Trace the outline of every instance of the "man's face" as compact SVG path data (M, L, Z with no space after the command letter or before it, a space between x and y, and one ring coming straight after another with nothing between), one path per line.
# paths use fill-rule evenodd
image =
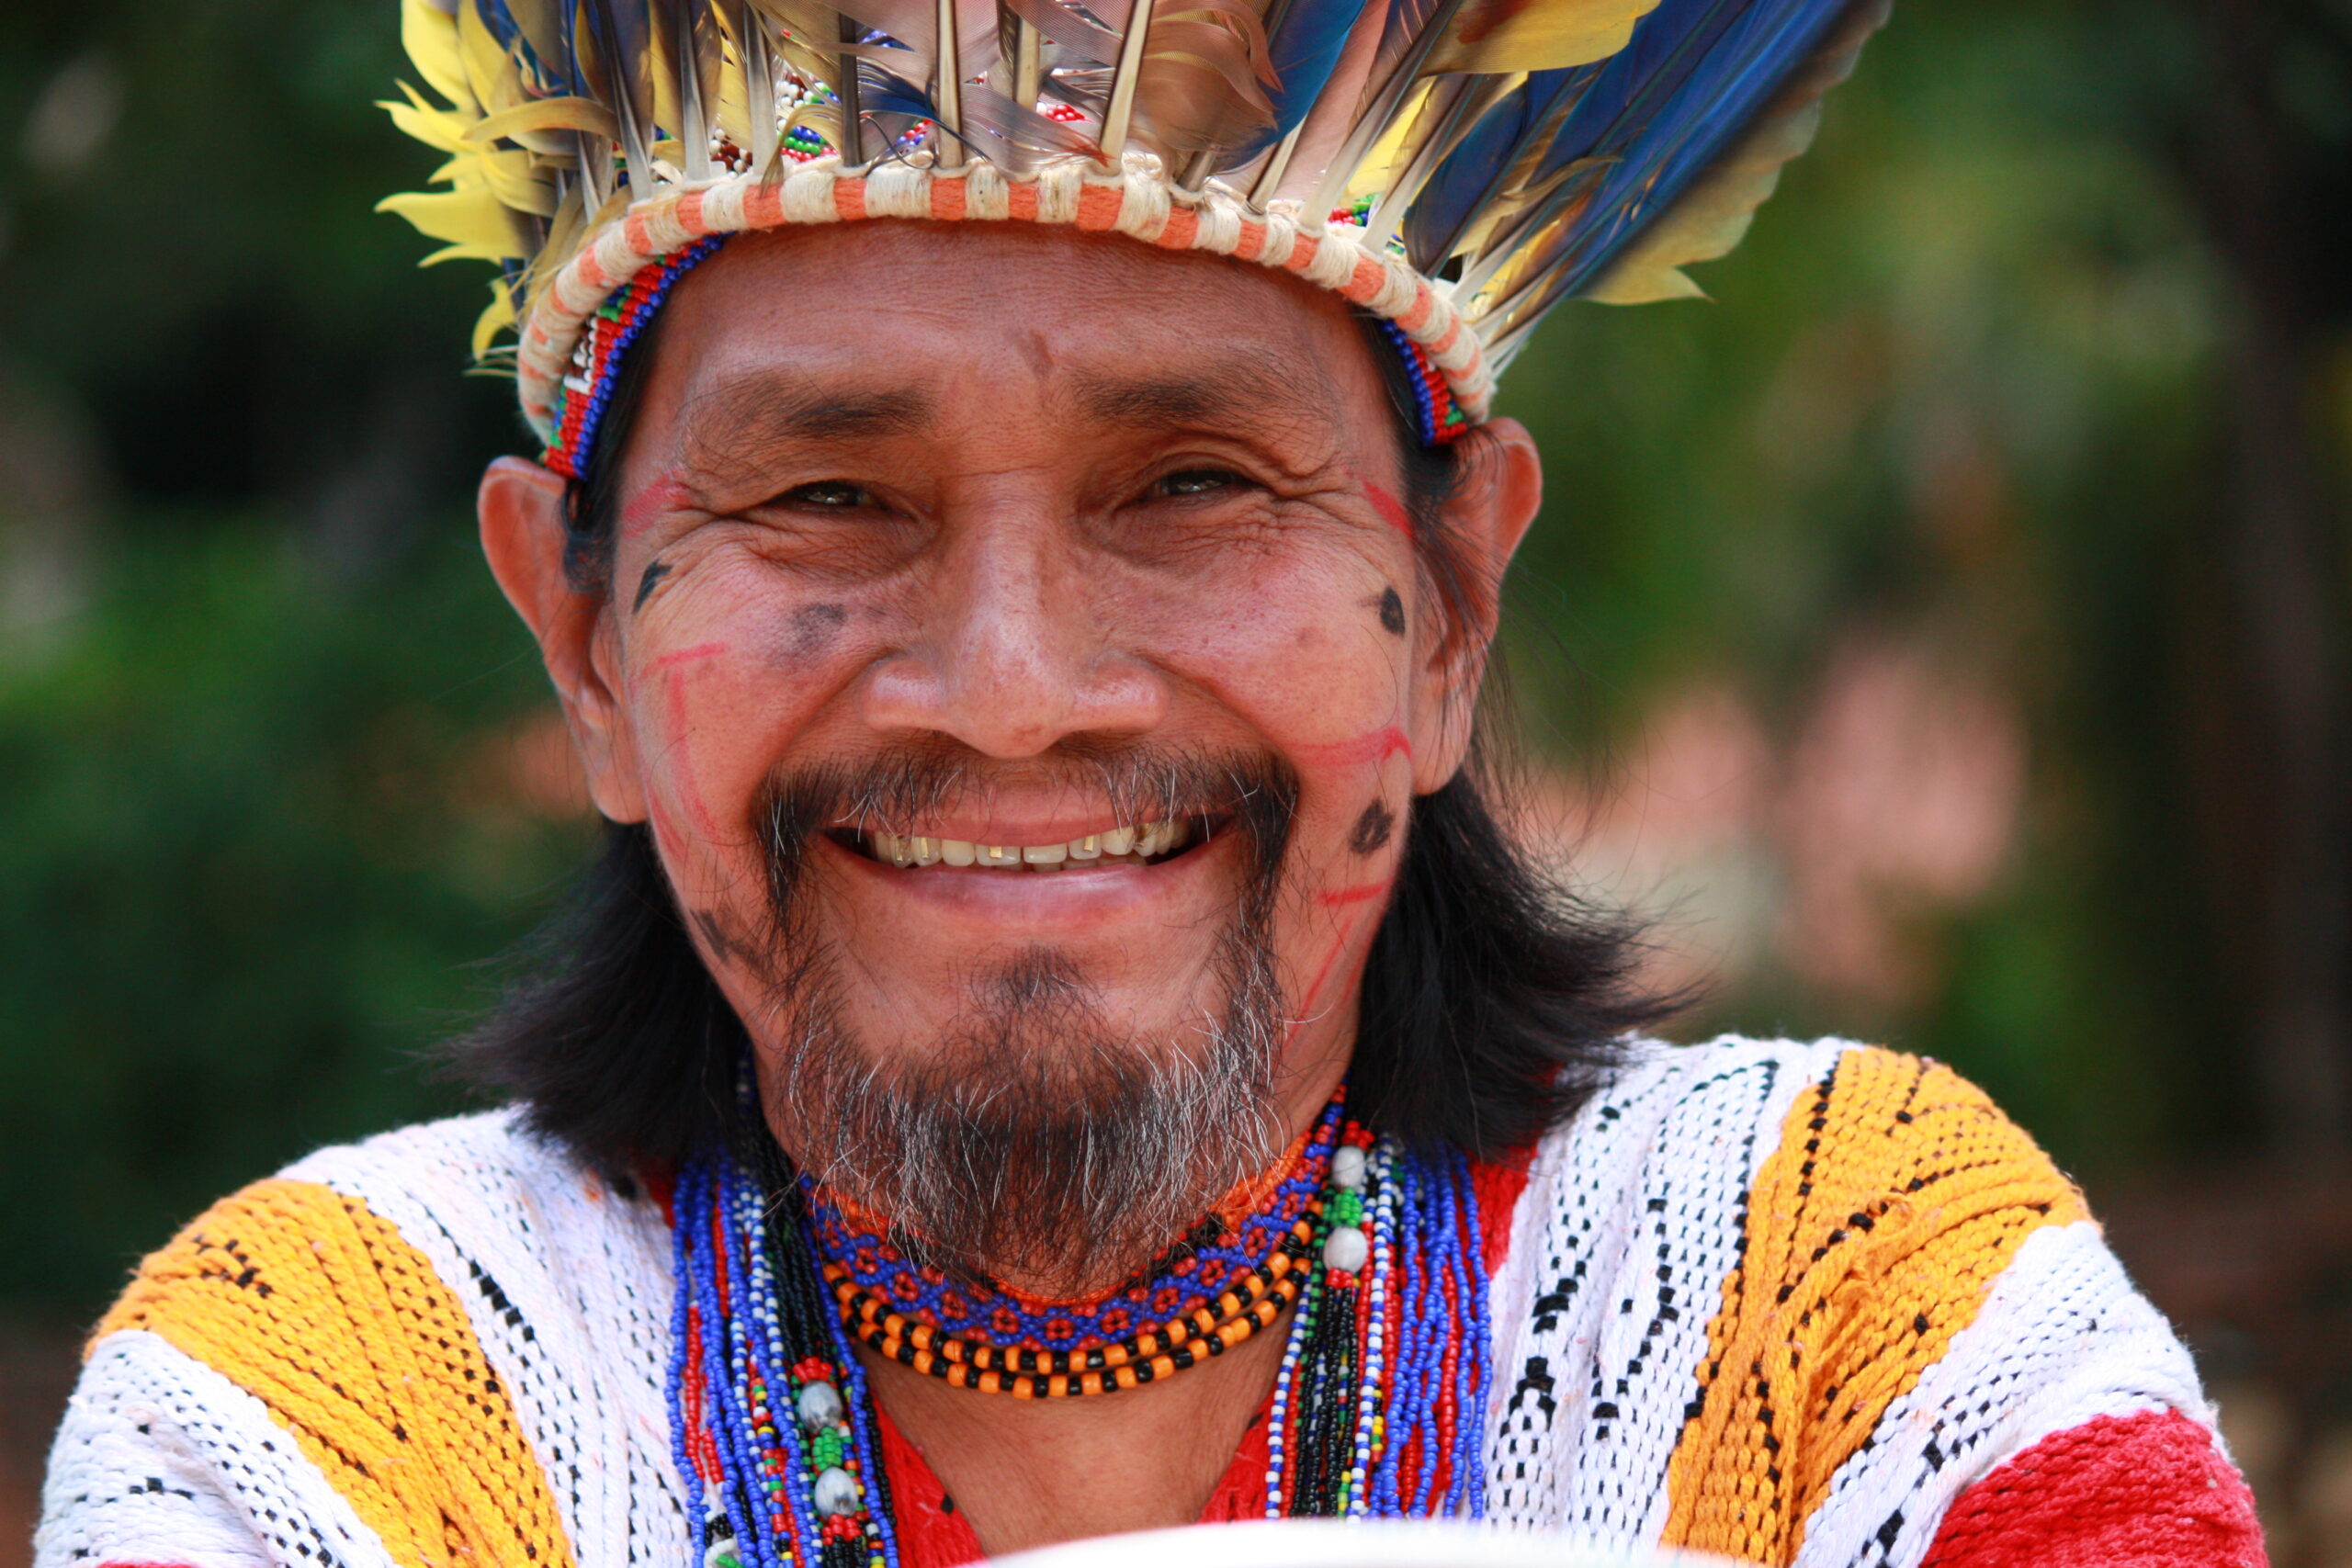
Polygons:
M1442 784L1460 763L1487 626L1453 624L1430 595L1407 513L1396 423L1363 335L1338 299L1254 266L1026 226L880 223L736 239L686 276L668 304L622 464L609 590L593 604L548 585L551 484L514 464L485 483L484 526L494 566L546 646L605 814L648 824L694 940L760 1048L772 1122L792 1152L876 1199L902 1195L892 1171L851 1169L861 1145L833 1123L860 1096L956 1096L959 1123L1078 1107L1082 1121L1155 1092L1193 1096L1193 1123L1164 1120L1144 1135L1204 1137L1244 1107L1204 1098L1203 1075L1236 1081L1263 1116L1226 1129L1228 1154L1119 1181L1214 1188L1261 1161L1329 1096L1351 1048L1356 980L1397 869L1411 795ZM1474 580L1495 577L1535 505L1537 479L1521 434L1490 434L1442 520ZM1056 1134L1079 1165L1123 1157L1094 1144L1089 1123Z

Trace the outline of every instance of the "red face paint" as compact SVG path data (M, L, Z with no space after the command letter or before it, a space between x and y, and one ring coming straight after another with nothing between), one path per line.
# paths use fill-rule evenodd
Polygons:
M1400 754L1409 759L1412 754L1411 742L1401 728L1392 725L1342 741L1301 744L1293 748L1301 757L1327 766L1340 768L1379 763L1390 757Z
M1339 908L1376 898L1387 893L1394 879L1323 892L1316 895L1316 902L1326 908Z
M691 502L691 494L673 472L656 479L628 501L622 511L621 534L623 537L633 537L659 520L665 513L687 507Z
M1410 514L1397 498L1377 484L1367 482L1364 488L1366 496L1381 517L1409 542L1416 538L1416 530Z
M663 671L668 726L667 742L676 760L680 791L694 823L708 840L720 839L718 822L700 795L689 738L691 727L685 691L692 671L680 668L728 652L729 644L715 640L670 653L656 660L656 667Z
M660 656L655 662L657 669L667 670L684 664L714 657L728 652L729 645L723 641L711 641Z

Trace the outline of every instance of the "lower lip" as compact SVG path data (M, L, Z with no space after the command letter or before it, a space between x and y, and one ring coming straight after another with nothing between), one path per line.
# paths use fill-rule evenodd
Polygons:
M857 880L852 886L913 901L950 918L968 919L1000 941L1009 935L1060 936L1095 933L1103 922L1143 914L1162 913L1199 894L1204 879L1218 874L1237 835L1226 831L1166 862L1048 872L948 867L901 868L886 865L823 836L817 840L829 862Z

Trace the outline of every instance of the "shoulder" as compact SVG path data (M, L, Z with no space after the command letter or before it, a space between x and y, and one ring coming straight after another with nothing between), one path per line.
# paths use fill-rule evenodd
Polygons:
M233 1404L294 1436L306 1472L347 1502L398 1561L441 1550L444 1523L492 1560L564 1561L562 1543L582 1524L577 1460L589 1451L624 1452L627 1427L657 1421L669 1314L668 1232L660 1206L643 1193L616 1188L504 1111L431 1122L317 1153L215 1203L148 1259L92 1337L89 1378L143 1345L216 1391L206 1407ZM549 1490L550 1474L572 1478L559 1493Z
M1972 1084L1934 1061L1846 1042L1724 1040L1687 1047L1639 1043L1566 1123L1534 1150L1491 1297L1500 1360L1496 1437L1513 1477L1504 1486L1506 1512L1586 1518L1587 1527L1776 1561L1838 1466L1867 1441L1890 1403L1936 1362L2031 1235L2048 1231L2098 1248L2077 1193L2041 1151ZM1668 1487L1623 1488L1631 1473L1669 1474Z
M142 1264L130 1288L99 1326L99 1334L186 1316L189 1298L215 1295L242 1303L240 1313L275 1317L316 1311L356 1312L385 1291L413 1297L475 1291L485 1275L541 1273L560 1263L560 1251L596 1242L598 1231L641 1229L661 1218L642 1195L615 1189L560 1148L523 1130L514 1113L502 1111L435 1121L319 1151L214 1203Z
M2084 1218L2080 1196L2036 1145L1974 1085L1935 1060L1841 1040L1798 1042L1727 1036L1696 1046L1638 1042L1572 1118L1537 1145L1515 1230L1523 1235L1564 1208L1667 1180L1687 1192L1713 1191L1745 1212L1749 1246L1775 1255L1808 1236L1807 1249L1838 1232L1833 1247L1872 1234L1883 1224L1966 1225L1971 1216L2014 1210L2027 1227Z

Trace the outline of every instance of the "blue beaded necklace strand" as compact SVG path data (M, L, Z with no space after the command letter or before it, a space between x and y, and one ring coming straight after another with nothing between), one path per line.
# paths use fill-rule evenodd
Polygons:
M1050 1322L990 1343L1002 1367L1043 1367L1046 1351L1080 1352L1105 1328L1104 1307L1140 1289L1156 1314L1168 1279L1230 1284L1258 1244L1275 1236L1296 1264L1294 1312L1269 1411L1267 1517L1481 1517L1480 1458L1491 1358L1478 1211L1468 1161L1457 1152L1408 1152L1346 1119L1337 1100L1309 1135L1308 1150L1233 1237L1251 1244L1201 1261L1211 1240L1198 1230L1143 1279L1112 1293L1069 1335ZM862 1323L823 1277L827 1218L765 1135L749 1155L716 1152L685 1162L672 1191L676 1300L669 1389L676 1463L694 1492L693 1544L701 1568L899 1568L876 1414L849 1334ZM963 1319L1001 1323L996 1293L966 1287ZM916 1287L946 1290L900 1256ZM1057 1314L1073 1309L1013 1301L1022 1311ZM1311 1163L1313 1187L1303 1196L1291 1187ZM879 1251L860 1261L888 1277Z

